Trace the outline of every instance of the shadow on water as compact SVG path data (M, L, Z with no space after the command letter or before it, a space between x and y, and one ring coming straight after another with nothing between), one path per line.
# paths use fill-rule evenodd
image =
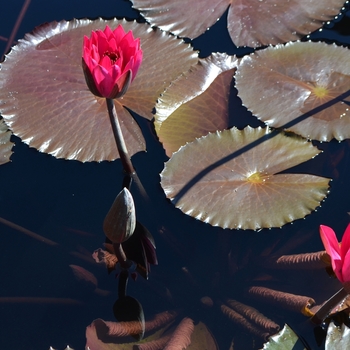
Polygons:
M181 198L200 180L209 173L220 166L250 150L264 142L273 138L284 130L289 128L326 109L330 107L339 102L349 104L349 102L343 100L350 96L350 89L344 93L333 99L321 105L316 107L309 111L290 121L286 123L280 127L272 130L269 134L265 135L225 157L217 161L211 165L202 170L195 176L191 180L187 182L184 186L174 197L173 202L176 205Z

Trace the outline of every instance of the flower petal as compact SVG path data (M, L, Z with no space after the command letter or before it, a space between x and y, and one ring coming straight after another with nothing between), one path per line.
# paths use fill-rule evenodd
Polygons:
M107 40L111 40L109 39L114 36L113 32L109 26L107 25L103 32L104 32L105 35Z
M112 67L111 58L110 60L109 56L105 56L100 60L99 64L107 70L108 70Z
M322 241L327 252L331 257L335 258L340 259L340 254L339 243L335 234L335 233L332 228L329 227L324 225L320 225L320 233Z
M332 266L333 270L337 277L341 282L343 282L342 273L341 274L342 269L342 265L343 263L341 259L339 244L337 238L333 229L329 227L324 225L320 225L320 235L326 251L331 258Z
M350 249L350 224L349 224L346 229L342 238L340 251L342 259L344 260L345 257Z
M118 25L118 26L113 32L114 37L116 41L116 44L119 45L119 43L123 38L125 36L125 32L122 26L120 25Z
M126 35L123 28L120 24L113 32L108 25L102 32L101 30L93 31L90 38L84 36L83 47L83 66L84 72L90 91L98 96L103 96L109 98L114 98L121 97L126 91L130 83L135 77L142 60L142 52L140 49L140 38L135 39L131 30ZM87 67L91 74L86 73ZM92 86L94 81L96 86Z
M338 279L343 283L350 282L350 250L348 250L343 260L342 267L341 276L342 274L342 280ZM337 277L339 278L338 275Z
M96 66L92 73L93 76L95 80L97 87L97 88L102 96L108 96L110 92L113 88L114 82L111 78L108 71L103 67L101 65L97 65L99 66Z

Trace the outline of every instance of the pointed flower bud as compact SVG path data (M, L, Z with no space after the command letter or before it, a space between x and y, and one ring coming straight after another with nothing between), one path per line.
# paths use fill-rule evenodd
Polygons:
M131 237L135 230L136 224L136 219L135 208L133 198L131 194L127 188L123 188L123 190L119 193L106 216L103 225L103 229L106 236L114 243L122 243Z
M82 64L85 77L88 86L91 92L97 96L112 99L123 96L126 92L130 84L135 78L142 61L142 51L140 48L140 38L134 39L132 31L126 33L120 24L113 32L108 25L103 31L100 30L92 31L90 38L85 35L83 45Z

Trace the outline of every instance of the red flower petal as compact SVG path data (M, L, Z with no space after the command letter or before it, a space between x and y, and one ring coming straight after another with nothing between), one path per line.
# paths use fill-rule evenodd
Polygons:
M121 25L117 25L119 26L113 31L113 35L116 41L116 43L118 46L120 42L125 35L125 32L122 26Z
M343 279L341 271L342 271L342 267L343 263L341 259L341 255L339 247L339 244L334 231L330 227L322 225L320 225L320 233L322 241L328 254L329 254L331 258L332 266L333 270L337 277L343 283Z
M346 229L344 233L342 238L340 251L342 259L344 259L346 255L350 249L350 224L349 224Z
M343 283L348 282L350 282L350 251L349 249L343 259L341 274L342 276L342 280L338 279Z
M120 24L113 32L109 26L106 26L103 32L101 30L93 31L90 38L84 37L83 46L83 59L88 69L90 70L91 76L85 72L88 86L91 92L95 94L97 90L101 96L108 98L114 98L121 96L121 92L125 93L131 81L136 75L142 60L142 52L140 49L140 39L135 39L131 30L126 35L122 26ZM96 86L90 86L95 82Z
M114 64L112 65L111 60L108 56L104 56L100 61L100 63L99 64L104 68L109 71L111 67L115 65Z
M105 35L107 39L107 40L111 40L109 39L114 36L113 32L108 25L107 25L104 30L103 32Z

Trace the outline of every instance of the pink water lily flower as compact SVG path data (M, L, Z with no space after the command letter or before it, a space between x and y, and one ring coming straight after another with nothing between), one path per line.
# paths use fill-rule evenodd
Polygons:
M134 39L132 31L126 33L120 24L113 32L108 25L103 31L100 30L92 31L90 38L84 36L82 60L83 70L88 87L93 94L98 96L112 99L120 97L125 94L129 85L134 79L141 64L143 54L140 45L140 38Z
M320 225L320 233L322 241L327 252L331 259L332 267L335 274L339 281L343 283L350 282L350 223L345 230L342 240L340 245L333 229L327 226Z

